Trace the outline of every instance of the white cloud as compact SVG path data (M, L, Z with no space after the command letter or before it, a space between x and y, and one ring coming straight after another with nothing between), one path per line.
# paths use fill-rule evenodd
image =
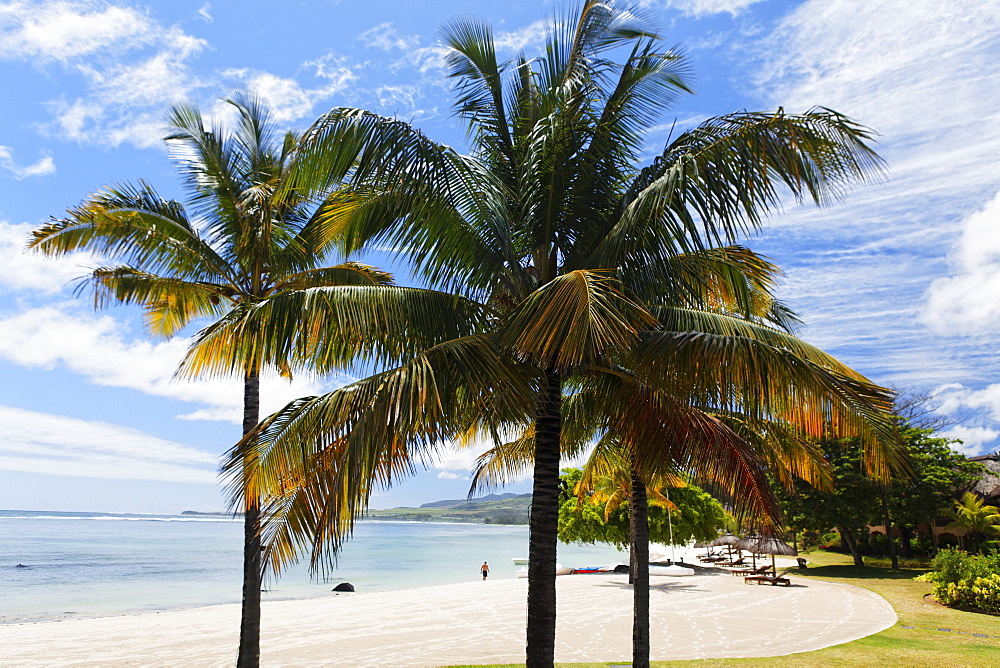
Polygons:
M639 6L677 9L690 16L699 17L715 14L728 13L735 16L748 7L763 0L642 0Z
M510 31L497 32L494 37L494 43L498 52L506 51L516 53L522 51L532 50L543 45L548 37L551 23L549 19L535 21L526 27Z
M949 415L959 414L965 409L973 409L987 415L992 421L1000 423L1000 383L995 383L978 389L974 389L958 383L949 383L938 387L933 391L931 396L938 405L937 411Z
M403 35L395 28L391 22L385 22L358 35L357 39L367 46L381 49L387 51L412 49L419 44L420 38L416 35Z
M447 480L457 480L462 477L452 472L442 470L438 473L437 478Z
M0 443L0 469L45 474L133 480L151 480L214 485L217 480L216 468L217 458L214 454L146 434L136 430L94 421L85 421L0 405L0 426L5 436Z
M210 23L214 21L214 19L210 12L211 8L211 3L206 2L197 10L197 14L206 22Z
M973 456L980 453L984 444L993 442L1000 434L999 430L982 427L967 427L959 425L950 428L940 434L944 438L959 440L963 442L952 444L953 449L967 456Z
M933 280L927 292L927 303L921 319L941 335L994 334L1000 329L1000 191L984 208L968 217L963 223L962 235L950 258L955 271L954 275Z
M190 72L189 61L205 48L207 42L186 33L178 27L161 25L145 12L131 7L94 0L58 0L49 2L13 2L0 5L0 58L30 62L36 66L55 62L83 79L86 93L78 98L50 101L55 120L40 125L44 131L65 139L115 146L127 142L143 147L158 143L160 135L159 117L166 105L184 100L201 84Z
M326 58L306 64L315 67L316 75L327 80L324 85L314 88L305 88L294 79L280 77L271 73L244 69L231 69L223 72L223 76L239 80L241 85L257 94L270 110L270 118L277 123L287 123L310 115L317 102L328 98L347 88L357 77L354 71L342 61L330 58Z
M153 40L156 27L146 14L131 8L94 2L57 1L53 2L11 2L0 5L0 58L64 62L114 48L132 48L149 45Z
M93 384L134 389L146 394L204 405L181 418L188 419L220 420L238 423L242 420L242 382L236 379L186 381L174 380L173 375L189 344L189 340L181 337L156 343L127 336L121 323L107 315L69 313L77 304L61 304L26 310L18 314L0 318L0 356L22 366L43 369L65 368L81 375ZM274 412L295 398L320 392L321 387L318 381L302 376L290 382L280 379L265 379L261 385L261 404L262 416Z
M422 74L426 74L433 71L443 70L447 65L446 58L450 50L442 46L427 46L413 49L403 58L393 64L393 67L398 69L404 65L414 67Z
M71 281L86 271L85 265L93 265L92 255L81 253L75 253L57 258L50 258L25 250L31 232L34 226L27 224L13 224L0 220L0 285L9 290L31 291L52 294L62 291Z
M0 145L0 168L7 170L18 180L33 176L45 175L53 173L57 170L51 155L44 154L35 164L23 166L15 162L12 150L8 147Z

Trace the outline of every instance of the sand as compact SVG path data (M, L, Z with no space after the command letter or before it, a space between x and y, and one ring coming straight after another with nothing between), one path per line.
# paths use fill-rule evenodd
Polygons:
M262 666L350 665L355 666L419 666L523 662L527 580L492 579L458 584L387 592L340 594L317 599L265 602L262 614ZM875 593L852 586L794 578L792 587L745 585L743 579L717 570L689 577L653 577L651 591L651 646L652 660L772 656L807 651L858 639L894 625L897 617L890 605ZM220 666L233 665L238 638L239 606L225 605L186 610L104 618L0 626L0 666ZM557 662L627 662L631 654L631 592L626 576L578 575L558 578Z

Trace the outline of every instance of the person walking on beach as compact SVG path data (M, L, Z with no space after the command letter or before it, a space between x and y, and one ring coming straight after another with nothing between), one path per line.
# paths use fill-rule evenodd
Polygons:
M486 580L489 572L489 568L487 563L484 561L483 565L481 567L482 576L484 581Z

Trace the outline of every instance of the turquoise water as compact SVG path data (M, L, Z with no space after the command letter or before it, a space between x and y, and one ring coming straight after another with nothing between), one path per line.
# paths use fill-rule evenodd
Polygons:
M18 511L0 511L0 623L89 617L240 602L241 593L242 521L229 518ZM336 569L327 583L311 580L304 564L294 567L270 585L264 600L313 597L328 594L335 583L349 581L360 591L391 590L480 579L479 566L487 560L494 578L514 578L517 572L511 558L527 556L528 532L525 526L364 521L356 524L354 537L344 548ZM606 564L628 558L609 546L559 545L559 562L571 567Z

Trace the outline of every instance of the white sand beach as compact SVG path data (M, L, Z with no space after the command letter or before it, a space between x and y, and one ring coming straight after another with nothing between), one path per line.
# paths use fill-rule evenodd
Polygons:
M315 599L264 603L262 618L262 666L348 665L353 666L429 666L465 663L523 662L526 579L493 579L450 585L385 592L342 594ZM680 578L653 577L651 596L652 660L772 656L813 650L863 637L894 625L897 617L889 604L874 593L851 586L792 577L793 587L745 585L742 578L721 573ZM238 635L239 606L227 605L186 610L106 618L0 626L0 666L224 666L233 664ZM631 591L626 576L578 575L559 577L556 661L628 661L631 649Z

